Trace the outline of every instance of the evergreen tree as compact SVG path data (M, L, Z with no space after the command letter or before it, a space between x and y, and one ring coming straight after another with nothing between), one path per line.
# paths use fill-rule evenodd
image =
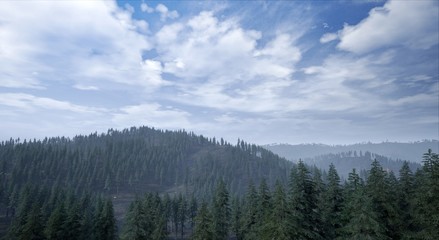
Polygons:
M237 240L242 240L243 238L242 227L241 227L243 211L242 212L242 208L240 200L238 197L234 197L232 201L231 208L231 229L232 231L235 235Z
M386 231L386 235L390 238L395 239L399 239L398 233L396 230L396 219L398 218L395 203L395 201L391 201L390 188L387 175L377 160L374 160L371 166L367 180L366 189L366 193L371 200L373 209L378 216L378 222L384 227Z
M283 187L278 180L275 185L275 190L273 196L273 208L270 215L267 220L265 225L262 226L261 239L268 239L286 240L291 239L290 235L291 233L292 227L290 223L291 215L288 207L287 198Z
M152 240L163 240L167 239L167 233L168 235L166 228L166 219L164 215L163 214L160 216L159 217L153 232L152 235Z
M47 222L45 230L45 235L48 240L52 240L65 239L67 238L66 234L67 232L65 228L66 226L65 224L67 216L66 215L64 204L62 201L55 209L51 214Z
M257 229L256 227L259 219L257 219L257 204L258 206L257 200L258 198L256 189L252 182L250 182L248 188L247 193L245 199L244 215L242 218L241 231L239 231L243 234L243 238L247 240L255 239L258 237L257 234Z
M293 239L323 239L319 232L321 231L318 227L320 223L318 212L319 212L317 204L317 195L315 191L315 184L311 178L310 173L303 162L299 161L297 168L293 168L290 179L290 203L292 228L293 229L292 236Z
M122 239L131 240L142 240L150 238L150 232L152 232L148 223L146 214L141 202L138 198L135 201L131 203L126 217L126 221L124 227L122 235Z
M419 228L417 232L416 237L420 239L439 239L439 155L432 152L430 148L427 153L424 154L423 159L424 166L417 176L419 184L417 184L418 188L416 195L415 219Z
M187 203L186 198L184 198L180 193L178 200L178 220L180 227L181 238L183 238L184 233L185 225L187 214Z
M401 235L403 239L408 239L412 238L415 230L416 229L413 216L414 212L413 206L414 196L414 178L412 172L409 167L408 162L405 161L399 172L398 191L397 195L398 201L398 207L400 214L401 225L399 229L401 231Z
M98 224L95 228L99 229L98 232L97 239L108 240L112 240L117 238L116 231L116 222L115 222L113 206L112 202L110 199L106 199L100 212L97 214Z
M80 231L83 229L82 226L81 222L82 222L80 209L79 204L73 204L69 210L67 214L66 220L63 228L65 229L66 233L65 232L66 240L74 240L81 239L80 237L84 234ZM89 227L91 226L86 226Z
M214 194L212 215L213 217L213 231L214 239L218 240L222 240L227 239L229 230L230 209L229 204L229 194L225 184L221 179Z
M22 232L17 237L17 239L24 240L32 239L33 240L41 240L45 239L44 234L44 224L43 226L44 220L41 211L41 209L38 203L34 203L31 209L31 210L27 216L26 223L24 224Z
M260 183L257 201L256 217L259 221L257 223L256 227L259 231L260 232L268 219L271 211L272 209L271 197L265 178L263 178Z
M193 240L214 240L214 232L212 228L213 227L212 218L206 202L202 202L201 206L195 219L195 229L194 233L192 237Z
M331 162L329 169L327 177L327 188L323 196L324 202L322 213L323 217L324 225L324 235L326 239L334 239L338 237L338 229L340 229L342 220L342 216L341 216L343 205L343 200L342 189L340 185L340 179L334 165Z
M349 220L346 225L342 229L342 235L340 239L350 239L354 240L371 239L378 240L391 239L386 236L386 232L379 221L376 213L373 209L371 200L367 195L362 192L365 190L361 189L356 190L348 201L347 204L346 209L349 213Z

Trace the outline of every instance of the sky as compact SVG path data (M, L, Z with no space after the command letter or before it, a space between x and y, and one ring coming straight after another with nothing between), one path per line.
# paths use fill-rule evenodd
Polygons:
M84 1L14 1L2 0L0 6L0 140L15 138L27 139L107 132L110 128L119 130L135 126L146 126L162 129L191 131L209 137L223 138L233 144L239 139L258 144L283 143L311 143L344 144L363 142L399 141L404 142L439 138L439 2L423 0L371 1L267 1Z

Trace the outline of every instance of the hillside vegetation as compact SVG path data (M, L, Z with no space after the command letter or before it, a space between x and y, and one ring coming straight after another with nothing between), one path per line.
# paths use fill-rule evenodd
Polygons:
M265 149L239 140L235 145L214 138L210 139L183 131L166 131L145 127L141 127L72 138L47 138L43 140L12 140L0 143L0 233L3 239L90 239L94 240L135 239L191 239L214 240L237 239L241 240L292 239L438 239L439 205L439 155L430 150L423 155L423 166L412 171L408 162L403 162L399 170L393 171L383 167L378 159L382 156L370 154L367 159L375 158L361 176L357 170L351 170L346 181L342 181L334 164L330 164L327 171L322 171L301 161L295 164ZM346 154L337 158L356 157Z

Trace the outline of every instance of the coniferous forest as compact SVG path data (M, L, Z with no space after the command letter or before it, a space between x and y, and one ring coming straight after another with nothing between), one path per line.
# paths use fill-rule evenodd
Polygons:
M0 235L7 239L234 239L439 239L439 155L429 150L422 156L423 166L414 172L406 161L398 172L386 171L375 159L364 177L353 168L347 179L341 179L334 165L328 162L329 170L323 171L301 162L294 164L260 147L240 140L235 144L230 144L222 139L208 138L183 131L165 131L141 127L71 138L48 138L41 140L9 140L0 144Z

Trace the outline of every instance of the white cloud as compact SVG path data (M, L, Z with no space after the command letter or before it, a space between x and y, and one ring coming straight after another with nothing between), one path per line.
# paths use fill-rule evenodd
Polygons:
M338 48L359 54L368 52L382 47L397 46L402 45L414 49L427 49L434 45L438 44L439 40L437 35L439 18L438 12L439 8L437 1L398 1L394 0L386 3L383 7L375 8L371 10L368 17L358 24L353 26L347 25L339 32L340 40Z
M169 11L169 10L166 6L162 4L158 4L155 9L156 11L160 13L160 17L161 21L165 21L168 19L166 18L173 19L178 18L179 16L178 12L174 10L173 11Z
M145 3L143 3L139 6L141 6L141 11L144 12L150 13L154 12L154 9L150 7Z
M333 41L337 39L338 39L338 35L335 33L327 33L323 35L320 39L320 43L325 43Z
M300 60L301 56L300 49L294 46L294 39L287 33L279 34L264 46L258 46L258 40L262 37L260 32L241 28L237 22L233 20L220 21L210 12L202 12L188 21L187 25L180 23L165 26L156 34L157 44L157 49L164 64L164 72L171 73L186 80L191 79L203 78L207 80L211 78L220 77L230 82L243 81L248 81L257 76L265 76L286 77L294 72L294 64ZM176 66L177 62L180 67Z
M0 73L0 86L9 87L19 87L40 88L48 86L55 82L72 82L72 85L86 85L91 81L111 81L125 84L146 86L145 82L142 64L142 52L150 49L151 45L144 35L138 33L147 31L149 25L144 21L138 21L131 18L131 12L118 8L114 2L106 1L5 1L0 9L0 64L1 68Z
M11 107L13 107L17 110L21 110L29 112L35 112L43 109L57 111L66 111L78 113L92 113L101 111L105 111L103 109L84 106L73 104L69 102L65 101L61 101L50 98L44 97L37 97L33 95L29 94L21 93L0 93L0 105Z
M163 80L161 76L163 68L162 67L161 62L152 60L145 60L142 64L143 73L144 79L146 83L145 86L148 87L148 86L153 88L158 87L164 85L169 85L170 83Z
M80 90L91 91L89 90L94 91L99 90L99 88L95 86L85 85L79 84L75 84L73 87Z

